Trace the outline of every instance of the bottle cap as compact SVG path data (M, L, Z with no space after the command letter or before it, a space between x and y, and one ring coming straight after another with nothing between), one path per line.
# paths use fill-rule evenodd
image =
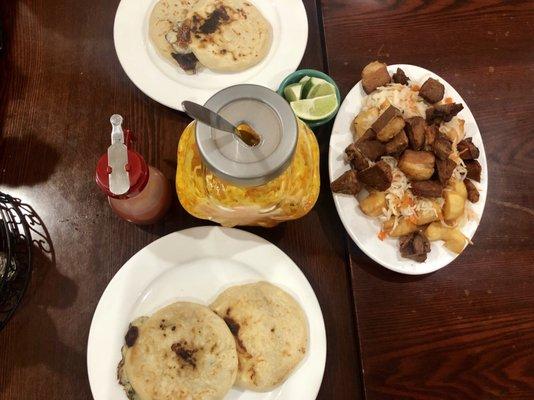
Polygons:
M144 188L148 180L149 174L148 166L142 156L130 148L132 139L132 133L127 129L123 131L122 126L123 118L119 115L115 114L109 119L112 125L111 140L111 145L108 149L107 153L101 156L97 164L96 173L96 182L102 191L107 195L114 198L128 198L133 197L140 193Z

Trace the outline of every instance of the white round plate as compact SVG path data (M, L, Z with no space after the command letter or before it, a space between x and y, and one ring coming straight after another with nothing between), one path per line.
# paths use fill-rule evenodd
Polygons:
M215 299L217 295L230 286L259 281L268 281L287 291L300 303L308 318L310 337L308 352L305 358L285 383L271 392L261 393L232 389L224 400L272 400L279 399L308 400L315 399L322 381L326 358L326 337L322 312L313 290L302 272L288 256L275 246L262 238L241 230L217 227L198 227L169 234L142 249L123 265L111 281L102 295L93 317L88 340L87 359L90 386L95 400L128 400L117 380L117 366L121 358L121 349L129 323L138 316L149 315L164 306L180 300L192 301L207 305Z
M388 238L383 241L379 240L377 236L380 230L380 225L376 219L367 216L359 209L356 197L334 193L333 197L338 213L345 228L353 240L363 252L375 261L388 269L405 274L416 275L429 273L437 270L452 262L458 255L446 249L441 241L431 242L431 251L423 264L401 257L398 246L398 238ZM480 220L482 216L486 199L488 180L488 173L486 156L481 135L475 120L466 103L452 86L436 74L423 68L411 65L398 64L388 66L389 73L393 74L400 66L412 82L421 84L430 77L437 79L445 85L445 97L450 97L457 103L463 103L464 109L457 115L465 121L465 129L466 137L473 137L473 143L480 149L480 155L478 159L482 167L481 184L476 184L480 192L480 198L478 202L470 206ZM352 89L342 103L334 123L330 141L329 156L329 172L330 182L350 168L344 159L344 150L354 140L351 127L354 117L359 113L363 99L366 95L360 81ZM472 238L480 221L469 221L461 230L467 237ZM464 251L469 251L468 245Z
M308 35L308 24L306 12L301 0L250 0L261 12L270 23L273 31L273 42L269 53L260 63L244 71L236 73L216 73L205 68L194 75L187 75L179 66L164 59L157 53L148 36L149 16L158 0L121 0L116 14L114 26L114 39L116 51L120 62L127 75L141 91L156 101L171 108L183 111L181 103L186 100L204 104L213 94L226 87L242 83L258 84L276 90L283 79L298 67L305 51Z

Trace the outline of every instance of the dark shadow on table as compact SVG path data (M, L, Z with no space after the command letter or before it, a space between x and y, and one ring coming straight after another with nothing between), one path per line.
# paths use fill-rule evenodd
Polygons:
M286 224L292 222L281 222L281 223L273 227L268 228L255 226L238 226L235 228L241 229L261 237L276 245L281 241L284 236L284 232L286 228Z
M32 238L32 261L33 271L29 286L21 304L11 320L0 334L0 341L3 355L0 359L0 399L5 389L9 387L9 382L18 371L36 366L43 365L48 369L58 372L65 377L65 384L73 386L84 385L85 381L79 378L83 372L78 370L78 366L85 366L85 355L79 352L62 342L61 335L48 312L66 309L73 304L77 296L78 289L74 282L56 270L56 264L54 248L50 237L41 219L29 205L20 204L26 213L26 219L30 227Z
M12 61L12 47L10 46L10 42L14 28L15 20L15 10L16 6L14 1L8 1L0 1L0 17L2 29L2 50L0 50L0 137L2 136L4 121L10 90L14 81L18 81L17 77L20 74L18 70L14 65Z
M33 135L32 132L27 132L21 137L0 137L0 161L2 159L3 169L0 173L0 183L7 186L18 186L23 185L32 186L39 183L45 182L54 172L61 156L56 149L50 145L38 139L38 135ZM31 168L31 175L21 167L21 163L31 163L38 166L38 168ZM27 162L25 158L29 159Z
M3 37L3 48L0 54L0 183L8 186L21 185L32 185L43 181L52 173L59 158L59 154L48 145L36 140L33 131L21 132L10 132L8 137L6 130L6 122L8 110L11 118L16 118L18 110L7 107L18 100L25 98L27 79L14 62L15 52L13 39L17 13L17 1L0 1L0 18L2 23ZM39 168L34 169L35 173L31 177L21 176L24 172L21 167L22 161L26 161L24 157L28 158L30 162L39 164Z
M49 32L49 36L53 37L52 33L78 41L97 38L107 39L113 36L113 24L115 12L108 12L109 8L102 3L113 2L118 5L120 1L106 0L99 1L88 3L75 0L64 0L58 3L60 6L50 7L46 1L24 0L2 0L2 2L17 4L19 13L24 6L24 13L31 13L31 20L40 25L44 29ZM93 20L106 19L107 30L102 30L88 29L88 26ZM63 15L72 15L72 18L65 19ZM64 10L58 9L60 7Z
M159 236L164 236L173 232L201 226L220 226L220 224L209 220L199 219L189 214L181 205L175 194L169 210L163 219L155 224L147 225L138 225L138 228L146 232ZM235 228L249 232L261 237L275 244L283 237L286 224L283 222L274 227L268 228L256 226L236 226Z

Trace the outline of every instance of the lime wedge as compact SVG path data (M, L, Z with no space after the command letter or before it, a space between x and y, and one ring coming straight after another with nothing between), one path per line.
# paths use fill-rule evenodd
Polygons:
M310 82L311 86L314 86L322 83L326 83L327 81L321 78L313 77L311 77Z
M327 82L321 78L311 77L305 84L302 95L303 95L303 98L308 98L307 96L308 94L315 86L320 85Z
M307 99L324 96L328 95L335 94L335 87L330 83L326 81L325 81L315 85L310 88L306 96Z
M317 97L310 99L304 99L291 102L290 105L297 116L302 119L310 121L314 121L329 117L336 111L338 105L337 96L334 94Z
M303 85L302 96L304 99L312 84L312 78L308 76L304 76L300 81Z
M302 96L302 91L304 84L300 83L295 83L289 85L284 88L284 97L290 102L300 100Z

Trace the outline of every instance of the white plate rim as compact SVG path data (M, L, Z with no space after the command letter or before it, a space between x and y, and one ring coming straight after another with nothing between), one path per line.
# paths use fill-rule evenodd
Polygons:
M308 355L284 384L279 387L283 389L286 384L301 387L303 382L298 382L294 380L300 369L313 370L312 379L306 381L306 396L302 400L315 399L319 392L323 380L326 361L326 332L322 312L318 301L313 289L303 273L290 257L272 243L254 234L238 229L213 226L201 226L174 232L156 240L143 248L131 257L118 271L108 284L101 297L95 310L90 327L87 345L87 368L91 390L95 400L109 400L95 393L95 389L101 382L100 378L96 375L102 358L107 356L98 355L99 350L95 346L103 338L98 336L98 331L103 329L102 325L103 321L110 321L110 315L105 313L113 302L125 300L115 298L115 288L120 285L121 280L134 277L139 278L139 274L145 273L146 277L144 283L142 279L137 286L144 288L156 277L178 265L185 264L192 260L216 257L217 249L225 248L226 252L237 249L243 250L242 254L227 260L248 264L257 262L250 249L244 249L252 240L259 246L261 254L267 252L279 263L283 261L285 270L290 278L298 280L299 287L286 286L296 298L306 312L310 331L310 339ZM144 253L154 251L181 237L198 241L200 247L201 238L209 238L204 247L209 254L191 254L182 258L177 265L153 266L148 270L142 270L138 263ZM138 301L138 295L144 291L135 288L127 303L121 303L122 308L133 307ZM116 334L122 338L128 323L124 326L115 326ZM119 359L115 360L111 357L114 369L120 358L120 349L117 349ZM231 238L223 247L218 241L224 241L224 237ZM118 385L115 374L112 378ZM106 335L110 335L108 326ZM312 342L316 343L312 349ZM266 391L265 396L270 394Z
M398 68L403 69L408 76L423 76L436 78L445 85L445 96L451 96L455 102L461 102L465 108L458 115L471 124L471 129L466 131L466 137L472 137L480 151L479 161L482 167L481 181L478 185L480 192L479 202L475 204L479 220L471 222L461 230L471 240L482 220L488 191L488 171L486 154L481 133L475 119L467 104L453 86L448 83L445 79L433 72L418 66L407 64L388 65L388 71L391 75ZM337 212L346 231L357 246L370 258L387 269L403 274L412 275L420 275L434 272L448 265L469 248L469 244L461 254L454 254L448 250L438 251L445 256L437 262L430 262L418 263L411 260L398 257L394 262L386 260L381 256L380 252L374 251L364 243L358 229L350 224L348 212L342 204L344 195L332 193ZM360 80L348 93L340 107L333 126L329 144L328 166L330 183L337 177L337 172L340 168L339 153L334 147L335 142L340 134L352 133L350 125L342 126L346 121L343 120L351 101L356 101L360 102L365 94L362 88ZM369 217L365 216L357 206L357 201L354 197L355 213L360 221L370 221ZM433 252L437 250L437 246L442 246L441 241L431 243ZM381 243L387 245L396 240L390 238ZM354 109L352 113L352 118L356 115L358 110ZM342 160L343 166L347 167ZM377 229L374 237L376 238Z
M249 0L259 8L264 7L274 8L276 12L276 22L269 18L269 22L279 24L281 30L278 36L283 37L284 41L273 39L272 48L265 60L247 70L233 74L220 74L209 72L208 79L231 79L230 83L224 83L216 88L203 88L187 86L167 76L152 62L150 53L154 51L146 33L146 23L149 14L157 0L149 0L146 4L141 6L139 0L121 0L115 15L113 32L115 50L123 70L136 87L153 100L170 108L183 111L181 104L185 99L203 104L216 92L233 84L246 83L258 84L276 90L283 79L297 69L305 53L308 39L308 20L306 11L302 0L286 0L279 2L272 0ZM165 64L164 59L159 59L158 64ZM202 80L202 74L195 75ZM250 69L255 71L251 76Z

